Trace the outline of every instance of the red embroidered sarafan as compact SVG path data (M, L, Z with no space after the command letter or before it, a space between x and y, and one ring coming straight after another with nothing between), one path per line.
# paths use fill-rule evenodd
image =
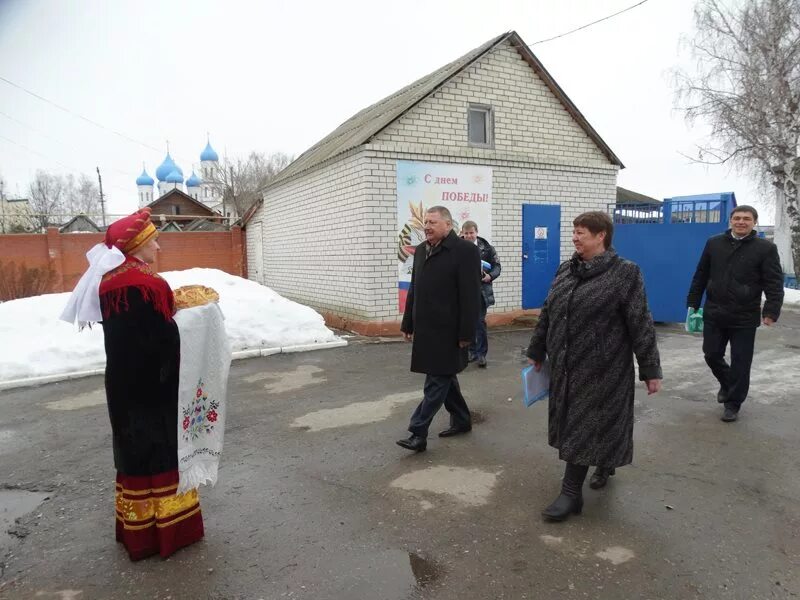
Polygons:
M134 286L141 294L144 301L153 305L156 311L162 315L165 320L171 320L176 311L173 292L166 280L153 271L148 264L134 257L127 256L125 262L115 269L103 276L99 289L103 317L107 319L111 314L128 311L127 290Z

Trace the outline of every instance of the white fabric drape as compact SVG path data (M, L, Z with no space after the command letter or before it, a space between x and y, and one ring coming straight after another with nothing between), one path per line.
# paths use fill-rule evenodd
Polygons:
M78 322L79 327L82 328L89 324L101 321L102 317L99 298L99 288L103 275L120 266L125 260L124 254L116 247L108 248L105 244L101 243L91 248L86 255L89 262L89 267L79 281L59 319L72 323Z
M178 493L183 493L204 484L216 485L219 462L223 446L225 421L227 409L227 383L231 359L231 351L224 325L224 317L216 302L202 306L179 310L175 317L180 333L180 362L178 416L178 454L179 482Z

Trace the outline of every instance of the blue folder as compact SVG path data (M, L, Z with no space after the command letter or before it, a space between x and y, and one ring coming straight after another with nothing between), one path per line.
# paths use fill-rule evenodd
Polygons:
M521 372L523 393L523 404L527 407L529 407L538 401L548 397L550 380L549 373L549 363L545 361L540 371L536 372L533 364L525 368Z

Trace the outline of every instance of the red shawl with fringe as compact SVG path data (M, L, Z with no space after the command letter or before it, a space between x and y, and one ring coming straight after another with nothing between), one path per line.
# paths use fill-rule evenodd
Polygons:
M125 262L115 269L103 276L99 290L103 316L106 320L112 314L127 311L128 305L127 292L129 287L135 287L141 294L145 302L151 303L157 312L161 314L167 321L171 320L176 312L173 293L168 283L151 269L147 263L127 255Z

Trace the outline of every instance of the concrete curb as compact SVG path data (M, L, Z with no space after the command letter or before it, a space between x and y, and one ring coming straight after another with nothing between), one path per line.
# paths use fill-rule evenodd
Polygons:
M292 353L343 347L349 345L346 340L341 339L334 341L309 344L274 347L232 352L232 359L236 360L269 356L281 353ZM0 391L37 386L52 383L77 379L105 374L105 367L89 370L5 381L0 383Z

